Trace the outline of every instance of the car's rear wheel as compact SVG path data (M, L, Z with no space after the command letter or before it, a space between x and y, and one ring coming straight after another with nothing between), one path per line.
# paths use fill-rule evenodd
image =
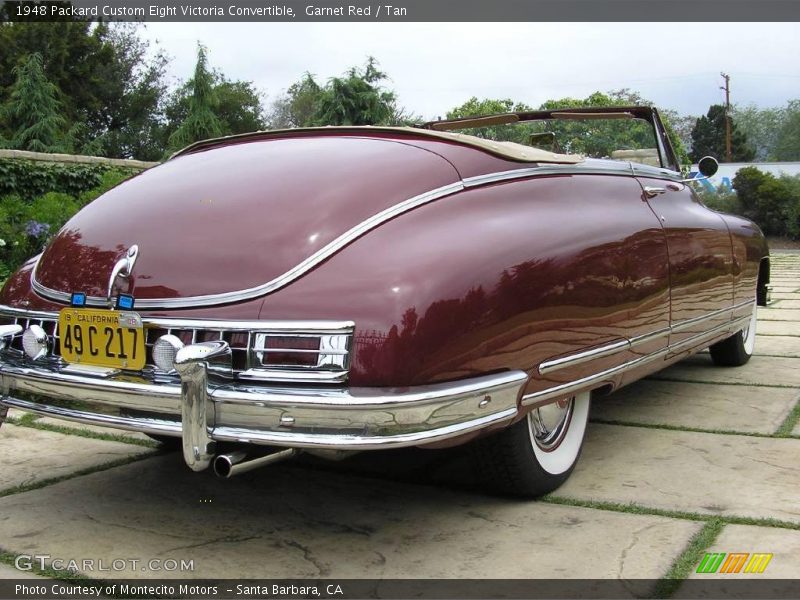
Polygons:
M476 464L482 479L494 490L504 493L529 497L539 496L553 491L567 479L574 468L581 451L589 412L590 391L532 410L525 418L497 434L478 440L473 446Z
M750 359L754 351L757 317L757 307L754 302L751 318L747 326L733 335L709 347L709 349L713 362L719 366L740 366L746 364Z

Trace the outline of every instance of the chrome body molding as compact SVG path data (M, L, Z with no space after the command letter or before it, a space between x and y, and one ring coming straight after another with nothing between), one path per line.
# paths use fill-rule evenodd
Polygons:
M623 339L601 346L574 354L545 361L540 364L538 370L541 375L555 372L565 368L576 366L592 360L610 356L617 353L633 349L642 344L669 337L669 335L679 333L700 323L711 320L745 307L753 305L753 301L749 300L730 307L714 311L701 316L685 320L670 327L634 337L629 340ZM702 337L711 332L704 332L670 346L673 347L685 345L696 337ZM726 327L730 323L725 323L721 327Z
M575 366L589 361L611 355L621 351L630 349L631 343L627 340L620 340L604 346L563 357L543 362L539 365L539 373L543 375L550 373L555 372L564 368Z
M540 406L566 396L611 382L612 378L657 360L664 360L692 349L710 341L715 337L734 333L740 330L750 322L751 316L747 315L730 321L670 345L651 353L579 379L554 386L544 390L524 395L521 402L522 406ZM607 356L642 343L670 335L670 330L661 330L633 339L635 340L619 349L608 352L602 356ZM559 369L581 363L569 363L568 358L578 357L580 362L584 362L586 353L565 358L565 362L560 363ZM753 304L751 300L739 306ZM606 350L612 345L597 349Z
M238 302L269 294L291 283L360 237L387 221L416 208L466 189L508 181L539 176L582 175L642 176L680 181L681 174L670 170L626 162L605 160L588 160L576 165L561 165L549 164L481 175L467 178L423 193L401 202L376 214L353 227L285 273L261 285L246 289L207 295L176 298L137 299L135 307L139 310L202 307ZM38 259L30 275L31 284L36 293L45 298L66 304L70 303L70 293L52 289L40 283L36 277ZM103 307L109 305L106 297L88 296L86 300L87 306Z
M153 383L127 374L102 378L84 374L65 373L44 364L33 367L21 359L5 358L0 361L0 407L14 408L78 422L183 438L184 459L194 471L208 467L217 440L302 448L349 450L425 445L514 420L518 412L518 400L529 375L518 370L452 382L405 388L346 388L282 386L272 384L224 381L214 377L214 360L225 360L229 352L224 342L208 342L183 347L175 358L181 385Z

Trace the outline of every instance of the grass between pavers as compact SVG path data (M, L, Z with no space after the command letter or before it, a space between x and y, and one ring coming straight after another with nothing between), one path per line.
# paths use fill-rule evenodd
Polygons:
M151 448L159 448L160 444L154 440L145 440L134 438L120 434L106 433L95 432L77 427L62 426L38 422L39 416L31 413L28 413L19 419L7 418L6 422L14 425L63 434L106 441L117 442Z
M660 578L657 582L651 598L669 598L677 591L680 586L692 573L706 552L715 542L725 525L724 521L718 518L714 518L705 523L699 532L692 537L685 548L676 558L665 575Z
M147 459L159 454L159 452L155 452L126 457L91 467L86 468L57 477L43 479L38 481L27 484L21 484L0 490L0 498L35 490L78 477L95 473L126 465L143 460Z
M656 375L647 378L652 381L657 381L700 384L709 385L731 385L751 387L780 388L797 389L797 385L785 384L777 384L773 383L767 384L751 382L724 382L708 380L689 380L684 378L670 377L663 377ZM793 358L791 357L781 357L784 358Z
M551 504L595 509L636 515L659 516L676 519L706 522L714 520L719 520L725 524L746 525L784 529L796 530L800 531L800 523L770 518L746 517L731 515L727 516L713 515L695 512L656 508L634 503L625 504L605 501L589 500L583 500L558 496L554 494L550 494L539 499L539 502Z
M681 511L649 507L632 503L626 504L602 501L572 499L551 494L539 499L543 503L592 509L644 516L658 516L675 519L703 522L703 527L690 540L682 552L676 557L666 574L657 581L651 598L670 598L694 570L705 553L713 544L726 525L745 525L795 530L800 530L800 524L771 518L762 518L710 515L688 511Z
M796 438L797 436L792 433L795 427L800 420L800 398L792 410L784 420L775 433L775 437Z
M599 424L662 430L701 433L720 435L729 435L751 437L774 439L778 438L793 437L790 435L783 435L755 432L746 432L733 430L693 427L667 424L653 423L643 423L632 421L619 420L596 418L591 418L589 422ZM792 427L788 430L791 434Z

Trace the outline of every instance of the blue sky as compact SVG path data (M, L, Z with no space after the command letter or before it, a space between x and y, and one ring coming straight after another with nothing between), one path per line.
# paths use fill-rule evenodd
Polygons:
M322 81L364 61L367 55L374 55L391 78L402 105L427 119L439 116L472 96L501 98L508 97L536 106L547 99L566 96L583 97L590 93L626 87L634 89L660 106L695 115L705 112L710 104L723 102L721 70L731 74L732 102L742 104L754 103L762 107L783 105L790 98L800 98L800 23L444 23L150 23L143 35L157 41L173 60L169 75L175 79L190 77L195 62L197 40L207 46L211 65L222 70L229 78L253 81L269 101L308 70Z

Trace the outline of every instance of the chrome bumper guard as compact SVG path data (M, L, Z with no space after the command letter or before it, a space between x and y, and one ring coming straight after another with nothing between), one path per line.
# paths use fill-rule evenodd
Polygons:
M450 382L404 388L301 388L216 380L213 376L214 362L231 353L226 342L195 343L180 350L175 361L181 384L161 384L123 375L104 378L61 371L51 367L0 360L0 418L8 407L82 423L183 438L183 457L190 468L199 471L209 467L216 441L248 443L295 448L359 450L418 446L449 439L492 426L508 423L517 415L519 396L529 376L520 370Z

